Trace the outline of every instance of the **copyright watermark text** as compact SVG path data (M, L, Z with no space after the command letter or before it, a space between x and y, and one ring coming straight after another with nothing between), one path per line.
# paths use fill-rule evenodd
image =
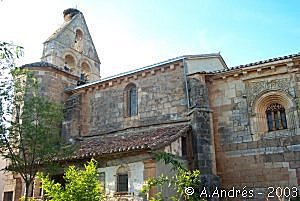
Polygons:
M217 187L211 191L209 191L209 189L205 187L202 188L197 195L199 194L199 197L204 198L214 198L212 197L221 198L235 198L239 197L246 198L252 198L256 196L257 195L264 195L265 197L272 198L281 197L290 198L294 198L298 196L298 188L296 187L268 187L266 191L264 193L260 192L255 192L255 190L251 189L246 186L244 186L244 187L240 189L233 187L230 189L221 189ZM195 194L195 189L192 187L189 187L185 188L185 194L189 196L191 196Z

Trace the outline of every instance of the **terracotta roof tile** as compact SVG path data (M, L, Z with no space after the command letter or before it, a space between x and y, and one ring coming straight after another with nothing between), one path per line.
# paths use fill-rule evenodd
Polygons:
M111 154L131 152L137 151L148 150L156 150L169 144L176 140L179 137L186 134L192 127L188 124L177 125L167 126L159 128L155 128L147 129L136 131L129 131L120 135L107 135L91 137L87 137L83 139L80 143L79 148L73 156L69 157L69 159L77 159L84 158L92 156L106 156Z
M279 61L283 60L288 59L299 57L300 57L300 53L296 53L298 54L292 54L284 56L268 59L246 64L232 67L230 67L226 69L214 71L210 72L213 73L218 73L230 71L238 69L243 69L241 68L249 67L261 64L270 63L270 62Z
M40 62L36 62L22 65L21 67L50 67L59 68L58 66L48 62L42 61L38 61Z

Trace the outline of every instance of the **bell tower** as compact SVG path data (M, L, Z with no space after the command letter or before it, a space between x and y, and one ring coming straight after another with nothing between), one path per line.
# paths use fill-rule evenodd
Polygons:
M100 79L100 60L88 29L86 22L82 13L78 9L70 8L63 11L63 17L64 21L62 25L44 42L43 54L41 60L55 65L61 67L73 75L78 76L80 81L89 82L94 81Z

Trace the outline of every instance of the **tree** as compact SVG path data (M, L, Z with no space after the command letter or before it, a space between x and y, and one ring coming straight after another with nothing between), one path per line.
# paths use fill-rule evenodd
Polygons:
M42 164L45 168L50 161L56 156L61 153L64 147L60 137L60 125L63 116L62 111L62 106L49 100L45 97L39 96L38 80L28 70L15 67L14 63L14 59L20 56L19 47L9 43L0 42L0 62L1 68L5 73L0 80L0 153L9 163L5 170L19 173L25 183L25 201L28 201L29 188Z
M189 170L179 161L177 157L169 153L161 152L156 154L156 161L164 161L165 164L171 164L171 169L176 173L170 177L162 175L157 177L147 179L144 186L142 188L141 193L147 196L147 200L154 201L164 201L162 194L163 188L167 186L172 188L175 190L175 194L170 198L175 201L180 200L192 201L201 200L197 192L195 191L199 188L200 176L200 170ZM149 198L149 191L154 187L156 187L158 192L153 196ZM196 192L191 193L187 193L187 189L192 189Z
M96 168L97 164L96 160L93 159L85 165L85 170L80 170L74 166L70 166L67 170L64 176L66 183L65 187L58 183L56 183L52 180L50 180L49 176L44 176L40 173L37 177L41 180L43 189L44 189L45 195L49 201L99 201L104 200L104 196L103 189L100 183L98 178L99 176Z
M3 63L8 63L12 65L14 64L14 59L17 58L21 57L23 54L23 47L15 45L12 43L4 42L0 41L0 57L1 61L0 65L2 68L2 66L4 67Z

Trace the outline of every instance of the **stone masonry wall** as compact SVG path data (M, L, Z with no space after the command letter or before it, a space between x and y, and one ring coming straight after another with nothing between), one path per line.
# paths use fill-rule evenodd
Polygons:
M183 74L183 67L177 63L170 66L165 66L146 72L141 73L141 75L130 75L127 77L121 78L118 80L111 80L86 89L79 92L83 98L82 99L81 117L79 117L83 125L82 124L83 131L82 135L98 135L133 127L144 126L180 121L186 119L187 104ZM124 100L124 88L131 83L135 84L137 88L137 96L138 114L134 116L128 117L124 114L124 109L125 105Z
M281 64L277 66L269 66L243 72L234 73L225 76L219 75L214 79L208 80L210 105L213 112L213 124L215 136L216 157L217 165L217 173L221 180L221 186L228 189L233 187L241 189L245 186L249 187L258 191L265 191L269 187L292 187L300 185L300 137L298 117L298 110L295 106L297 101L297 94L299 94L299 75L294 73L294 64ZM288 122L288 129L268 132L261 129L266 121L261 120L266 113L258 115L255 111L255 107L258 107L256 101L261 97L268 93L275 97L278 94L284 94L278 98L274 98L275 101L281 101L290 100L291 107L286 111ZM274 100L270 97L270 101Z
M76 85L77 81L76 77L62 71L56 69L44 67L33 67L28 69L34 73L35 77L39 80L39 86L41 95L48 97L51 100L64 105L64 115L66 119L62 126L62 136L65 140L68 136L65 133L69 133L70 127L74 128L71 130L76 131L75 135L76 134L81 131L78 128L78 119L74 122L70 123L69 121L73 119L71 118L77 116L79 108L74 109L74 105L79 104L80 97L75 98L71 95L71 101L69 95L64 92L66 88L72 86Z
M33 67L28 69L34 73L35 77L39 80L40 93L44 96L48 97L54 101L61 103L63 103L67 100L68 96L64 91L67 87L76 85L77 80L78 79L71 75L69 75L61 71L53 69L54 68L41 67L39 68L37 67Z

